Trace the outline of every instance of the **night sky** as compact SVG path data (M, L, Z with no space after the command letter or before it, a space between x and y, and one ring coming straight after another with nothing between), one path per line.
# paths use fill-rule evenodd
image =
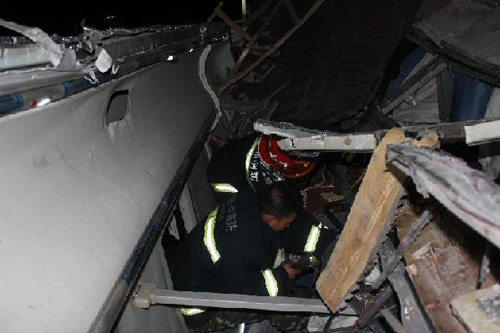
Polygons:
M55 34L66 36L77 35L82 32L81 26L83 21L86 26L102 29L112 27L124 27L129 28L156 25L173 25L205 22L221 0L186 1L181 0L175 4L166 3L153 5L149 3L143 7L138 7L136 2L132 12L130 5L126 10L98 10L97 6L84 7L85 2L72 3L77 6L79 10L69 10L64 14L60 10L56 11L43 8L36 10L31 7L26 10L12 10L4 11L0 14L0 18L28 26L39 27L50 35ZM241 17L241 2L237 0L230 0L223 6L223 10L236 20ZM0 35L7 36L19 35L0 27Z

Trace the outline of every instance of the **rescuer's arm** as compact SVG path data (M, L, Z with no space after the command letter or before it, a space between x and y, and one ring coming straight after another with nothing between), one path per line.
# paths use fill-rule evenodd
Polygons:
M286 262L292 263L295 267L304 269L308 266L313 266L319 264L319 260L327 246L334 242L339 234L335 231L327 228L323 225L313 216L303 211L290 227L284 231L283 237L284 243L284 249L286 253L285 258Z
M243 289L242 293L246 294L264 296L289 296L293 288L293 280L300 274L300 270L295 269L288 265L283 264L278 267L271 269L247 271L243 278L245 280L243 283Z

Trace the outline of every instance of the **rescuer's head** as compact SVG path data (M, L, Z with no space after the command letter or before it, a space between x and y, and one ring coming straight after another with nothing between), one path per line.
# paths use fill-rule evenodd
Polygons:
M291 225L303 208L303 201L301 193L294 185L283 182L277 182L261 191L259 194L258 202L259 208L263 221L276 231L282 231Z
M281 138L275 135L262 135L259 144L259 154L262 160L272 168L280 173L283 177L291 179L302 177L310 173L314 168L316 162L312 159L300 158L292 156L284 151L278 146L278 142Z

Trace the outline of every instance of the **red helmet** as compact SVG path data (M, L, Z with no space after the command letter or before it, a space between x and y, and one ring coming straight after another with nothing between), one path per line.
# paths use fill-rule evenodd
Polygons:
M285 178L299 178L311 172L315 165L315 161L310 159L300 159L289 155L279 148L277 142L281 138L275 135L262 135L258 147L260 156L263 161L276 170Z

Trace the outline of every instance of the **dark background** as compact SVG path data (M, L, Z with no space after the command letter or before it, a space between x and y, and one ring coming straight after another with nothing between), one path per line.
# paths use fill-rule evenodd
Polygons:
M153 4L149 2L144 3L142 7L140 2L133 2L124 9L95 10L99 7L97 3L75 2L67 4L78 8L66 8L62 7L56 10L48 8L34 8L30 5L25 6L29 8L19 8L13 7L0 13L0 18L18 23L23 25L41 28L50 35L55 34L62 36L75 36L82 32L82 25L100 29L119 27L131 28L158 25L174 25L206 22L218 4L220 0L185 1L181 0L175 3L166 2ZM237 0L232 0L223 5L223 10L235 20L241 19L241 2ZM0 36L18 36L19 34L0 27ZM116 8L125 7L123 5Z

